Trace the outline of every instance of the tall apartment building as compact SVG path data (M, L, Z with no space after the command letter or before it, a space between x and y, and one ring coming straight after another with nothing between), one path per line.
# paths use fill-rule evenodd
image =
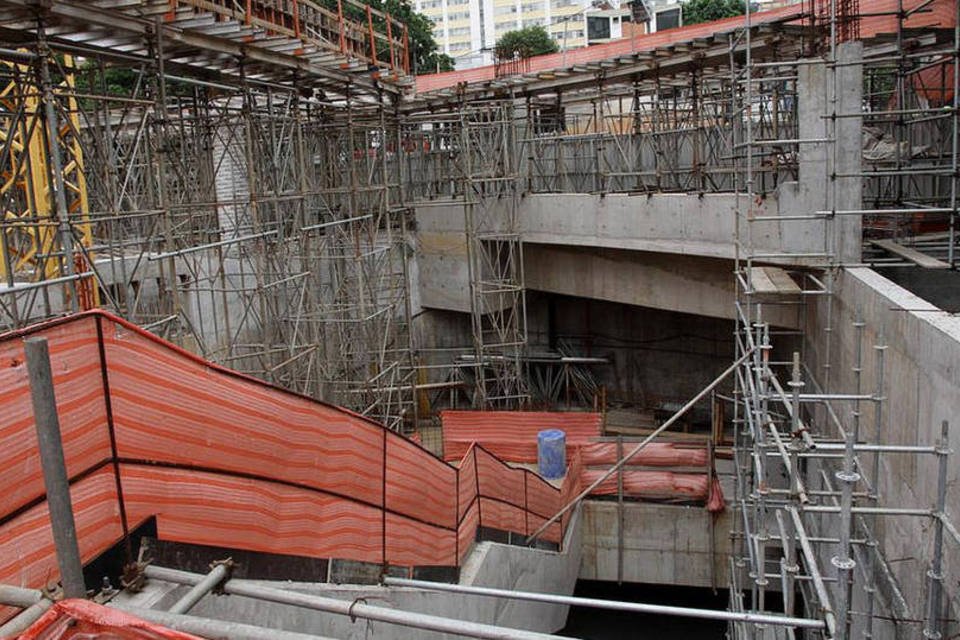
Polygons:
M415 0L415 8L435 22L434 34L441 50L454 58L458 69L493 63L493 49L497 39L508 31L535 25L543 25L560 45L568 49L584 46L587 42L586 25L583 13L592 8L590 0Z

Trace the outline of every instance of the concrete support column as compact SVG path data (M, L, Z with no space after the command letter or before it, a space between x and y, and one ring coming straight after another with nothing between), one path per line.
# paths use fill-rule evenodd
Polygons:
M862 58L862 42L842 43L837 50L837 62L842 66L832 66L827 63L800 65L798 69L798 111L799 139L806 141L799 146L799 196L807 213L822 211L852 211L862 209L862 180L860 176L862 152L862 118L856 115L862 112L862 65L854 64ZM862 228L860 215L837 215L828 220L825 229L825 250L832 254L834 263L856 263L861 261Z
M859 41L841 43L837 49L837 62L841 65L834 70L835 78L834 123L833 136L836 140L833 163L834 185L832 192L834 211L849 211L862 209L862 153L862 125L863 73L863 43ZM862 238L862 217L858 215L838 215L834 220L834 249L837 261L845 263L857 263L861 262Z

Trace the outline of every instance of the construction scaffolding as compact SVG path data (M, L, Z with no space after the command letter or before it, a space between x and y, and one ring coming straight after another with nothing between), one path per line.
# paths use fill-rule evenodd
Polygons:
M960 23L955 2L896 0L861 15L855 0L747 14L744 23L692 31L685 41L620 51L608 58L405 96L407 52L402 26L381 13L353 23L344 4L283 3L151 2L36 3L0 1L5 46L0 49L0 237L0 325L12 328L99 305L204 357L296 391L353 408L398 430L417 424L422 402L416 389L465 390L470 406L516 409L536 395L559 397L560 378L531 382L528 369L538 358L528 352L520 199L533 193L726 194L735 213L736 342L733 428L737 552L732 565L731 608L744 614L773 611L822 621L802 634L827 638L949 636L957 617L944 603L943 584L958 571L944 550L960 538L944 511L948 443L938 415L915 430L940 436L911 444L888 441L882 427L891 383L885 376L883 329L853 319L854 346L844 354L836 340L835 283L847 267L867 264L956 268L960 127ZM463 343L435 349L415 341L411 237L414 209L434 206L455 211L444 224L463 235L469 322ZM937 467L939 483L917 489L918 504L885 504L889 457ZM921 518L929 530L922 554L893 566L882 544L891 520ZM738 638L764 634L748 616L735 616L731 634ZM925 574L922 588L904 590L896 576ZM951 19L949 27L930 27L929 13Z
M818 3L811 12L810 57L795 60L754 57L750 46L729 72L734 83L737 215L737 356L744 360L737 374L734 405L736 504L730 609L737 612L775 609L822 618L826 627L803 637L848 638L944 638L956 635L956 604L945 596L944 585L954 582L959 535L946 514L950 416L936 416L934 426L917 417L916 434L938 434L906 443L884 430L890 387L901 383L886 376L884 327L868 327L859 308L853 314L846 345L837 341L834 283L845 267L893 263L937 268L956 267L958 29L917 30L910 25L931 3L895 3L886 11L860 15L855 3ZM783 219L785 233L804 233L817 239L807 253L770 252L761 240L772 219L763 209L765 168L780 157L798 157L801 185L816 195L814 209ZM894 484L905 482L890 471L909 465L936 469L935 483L913 488L914 505L888 502ZM908 558L888 557L896 535L919 530L924 538L909 541L918 553ZM732 638L773 637L754 625L731 623ZM878 19L896 27L868 42L858 41L861 28L874 30ZM798 321L791 330L771 320L786 308ZM926 233L919 252L901 244L901 237ZM749 12L739 38L748 43L756 36ZM909 518L921 523L911 528L900 525ZM817 325L810 324L814 313L822 314ZM947 16L957 20L955 2Z
M389 40L390 63L382 63L375 52L384 35L371 29L365 54L358 43L330 42L310 26L309 3L294 3L298 16L248 3L249 15L199 3L144 3L130 10L101 15L108 2L75 12L59 7L28 18L12 7L4 19L20 29L17 49L2 50L3 203L0 326L17 327L68 312L102 306L207 358L300 392L353 408L396 429L414 418L406 237L409 212L399 201L397 150L399 128L390 105L400 86L371 79L366 64L381 63L398 79L407 62L400 41ZM349 28L341 13L339 33L367 33L367 26ZM233 57L234 42L247 39L241 56Z

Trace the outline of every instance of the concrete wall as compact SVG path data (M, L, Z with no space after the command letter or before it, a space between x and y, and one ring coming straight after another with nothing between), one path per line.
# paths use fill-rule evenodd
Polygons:
M957 523L960 519L960 429L960 318L937 308L868 268L841 270L835 279L835 296L820 298L809 308L806 362L831 392L851 393L856 390L854 367L856 363L857 331L853 324L858 317L864 322L862 389L872 394L877 382L877 353L872 345L884 345L884 398L880 433L875 433L873 402L862 405L861 432L864 440L888 444L934 445L939 437L941 420L950 420L952 424L948 485L947 514ZM876 519L873 524L882 549L911 605L913 618L923 618L928 564L932 554L932 525L930 518L897 516ZM937 463L935 456L891 455L882 456L878 486L882 505L899 507L932 508L936 503ZM954 621L960 609L957 584L960 577L960 547L948 536L943 546L947 565L945 587L950 595ZM846 424L850 424L851 406L838 407ZM860 457L868 470L872 464L869 454Z
M644 273L623 273L618 281L648 282L667 273L694 281L703 271L701 258L732 260L736 253L735 245L737 195L729 194L657 194L652 196L620 194L597 195L568 193L526 195L518 205L517 217L526 252L538 250L528 245L560 245L565 252L587 249L616 249L625 252L645 252L649 255L684 256L689 261L656 264ZM422 306L469 312L469 280L463 208L459 205L419 206L416 211L417 229L417 256ZM769 262L792 265L817 264L820 260L801 255L825 252L827 239L822 222L806 220L757 221L751 226L755 253L797 253L801 257L773 259ZM808 202L808 190L801 191L794 182L783 185L781 195L773 194L754 207L758 217L809 213L813 204ZM733 298L722 294L732 290L732 264L710 271L708 294L701 303L695 301L703 296L690 296L687 303L708 306L710 315L730 316ZM548 274L528 270L527 277L545 279ZM690 307L669 309L698 312ZM652 300L651 305L663 304L658 300Z
M711 565L713 569L713 584L724 589L729 580L730 522L733 513L729 510L718 515L711 531L710 521L714 517L702 507L641 503L624 503L624 530L623 581L630 582L711 588ZM617 533L618 510L616 502L588 501L583 504L583 558L579 579L617 581L618 546ZM710 542L712 534L716 551L711 559Z
M910 267L887 267L875 269L881 275L939 308L945 311L953 313L960 313L960 273L952 270L937 270Z
M415 589L317 583L275 583L264 581L266 585L350 601L363 597L368 604L452 618L544 632L555 632L565 625L568 607L479 596L433 592ZM573 594L581 557L581 517L574 517L567 531L563 553L488 542L477 543L461 571L461 584L565 594ZM416 640L451 640L457 636L362 620L352 621L347 617L238 596L210 595L200 601L189 614L348 640L365 640L369 638ZM166 609L185 593L188 588L152 580L143 592L136 594L123 594L112 603L121 609L125 606Z
M681 194L663 193L652 195L608 194L604 196L588 194L541 194L526 196L519 210L519 219L525 242L612 248L729 259L735 256L736 210L745 206L744 199L732 194ZM755 251L768 253L811 253L824 251L822 223L784 220L754 222L752 231ZM757 217L797 214L807 204L794 197L787 200L791 205L788 209L775 193L753 207ZM806 264L809 260L798 258L774 261L786 264Z

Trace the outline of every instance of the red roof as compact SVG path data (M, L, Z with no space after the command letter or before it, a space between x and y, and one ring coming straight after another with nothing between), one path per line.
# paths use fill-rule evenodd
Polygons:
M733 30L743 25L744 17L739 16L711 22L685 26L568 51L534 57L529 60L528 72L539 72L609 59L638 52L649 51L674 44ZM882 33L896 33L898 0L860 0L861 14L871 14L861 19L860 32L863 39ZM465 83L476 83L495 79L495 67L491 65L464 70L416 76L417 93L429 92ZM956 24L955 6L953 0L934 0L922 10L910 16L905 22L907 28L935 27L950 28ZM806 2L751 14L752 25L797 21L801 18ZM909 11L927 0L903 0L904 10Z

